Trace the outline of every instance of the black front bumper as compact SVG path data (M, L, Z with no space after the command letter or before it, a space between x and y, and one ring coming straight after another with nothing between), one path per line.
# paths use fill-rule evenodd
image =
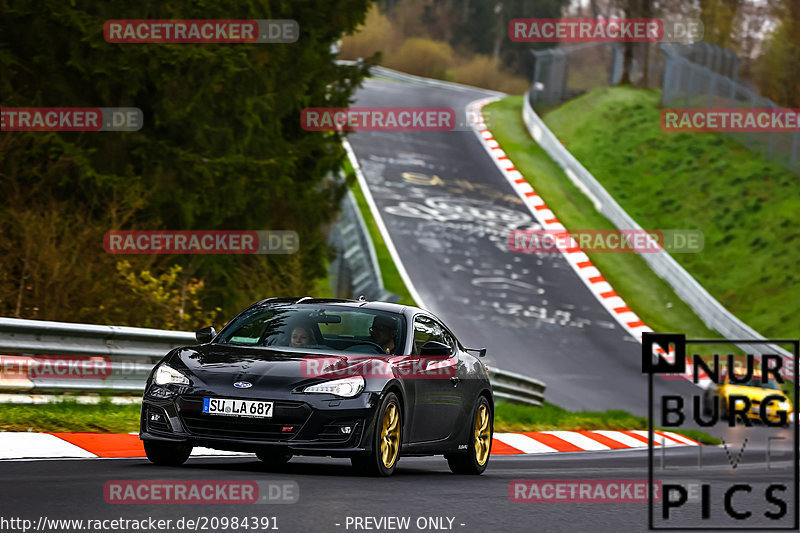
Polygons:
M204 394L177 394L167 398L158 398L147 395L143 398L140 426L140 438L144 440L179 443L231 451L255 452L261 450L281 450L298 455L351 456L366 453L371 450L376 411L381 402L379 394L366 392L353 399L336 398L328 395L275 398L261 398L274 403L273 418L252 418L202 414L203 397L216 395Z

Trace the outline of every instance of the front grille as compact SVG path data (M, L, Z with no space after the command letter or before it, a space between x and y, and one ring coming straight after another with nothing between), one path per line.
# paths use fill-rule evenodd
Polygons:
M274 401L272 418L257 418L211 415L202 413L203 398L191 397L183 397L178 400L179 413L184 426L190 434L203 437L219 437L251 440L280 441L289 440L297 434L311 414L311 408L302 402L280 401Z

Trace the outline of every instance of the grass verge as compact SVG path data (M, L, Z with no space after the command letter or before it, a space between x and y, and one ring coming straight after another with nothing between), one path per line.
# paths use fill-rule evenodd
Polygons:
M139 426L140 404L115 405L108 400L102 400L96 404L81 404L71 399L45 404L3 404L0 408L0 431L45 432L84 432L117 433L138 432Z
M648 426L647 418L638 417L624 411L618 410L572 412L548 403L540 407L513 404L506 402L498 402L495 407L495 432L517 432L563 430L647 430ZM721 444L720 440L701 431L670 428L668 430L688 437L705 444Z

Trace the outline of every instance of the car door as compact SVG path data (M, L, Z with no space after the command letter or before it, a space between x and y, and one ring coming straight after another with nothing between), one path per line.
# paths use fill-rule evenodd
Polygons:
M437 441L448 438L454 431L462 405L461 392L458 387L458 380L454 379L458 373L459 359L455 341L437 321L429 316L420 314L414 317L414 339L412 350L418 365L411 379L415 380L416 397L411 435L411 441L415 443ZM450 356L420 356L420 349L427 341L436 341L451 347Z

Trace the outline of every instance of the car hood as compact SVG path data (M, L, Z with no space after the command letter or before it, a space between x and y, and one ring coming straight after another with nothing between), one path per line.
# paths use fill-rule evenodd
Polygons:
M392 358L362 354L339 355L328 353L275 350L268 348L209 344L178 349L169 360L170 365L187 373L197 387L203 384L210 388L223 387L232 389L233 383L247 380L253 390L268 387L292 388L302 384L323 379L333 379L355 375L368 375L363 369L377 366L391 369L400 357Z

